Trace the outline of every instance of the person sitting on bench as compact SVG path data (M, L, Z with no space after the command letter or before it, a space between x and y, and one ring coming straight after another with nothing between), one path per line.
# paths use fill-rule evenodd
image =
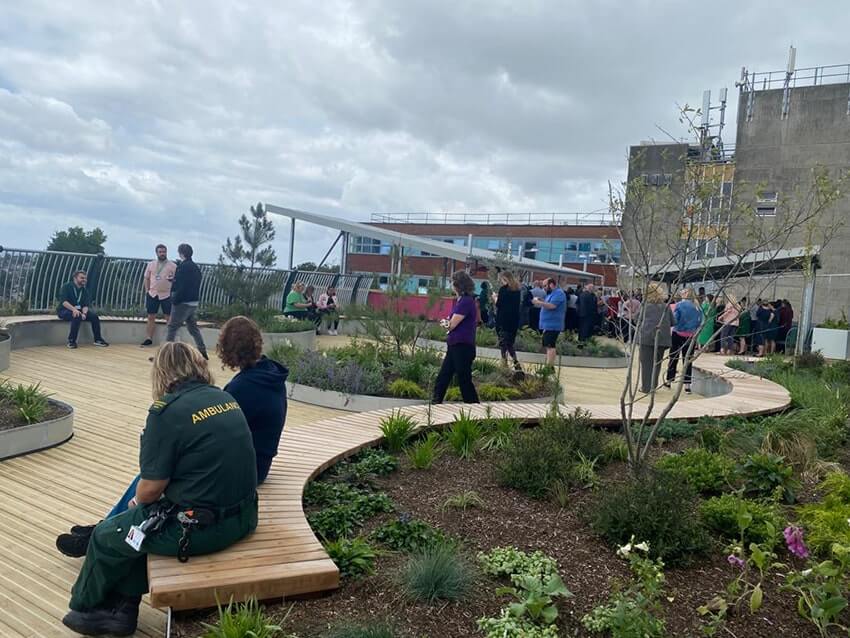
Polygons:
M58 318L71 323L67 346L71 349L77 349L77 342L80 325L83 321L87 321L91 324L95 346L104 347L110 345L102 338L100 323L98 315L90 309L92 298L86 287L87 279L87 273L81 269L74 273L71 281L66 283L62 288L59 295L60 305L57 312Z
M71 592L70 611L62 620L72 630L87 635L132 635L136 629L141 596L148 591L146 563L148 553L181 558L221 551L253 532L258 523L257 482L251 434L243 412L230 395L212 385L212 377L200 352L189 344L174 342L164 344L155 356L152 379L154 397L140 441L141 479L136 487L135 506L98 524L92 533L85 560Z

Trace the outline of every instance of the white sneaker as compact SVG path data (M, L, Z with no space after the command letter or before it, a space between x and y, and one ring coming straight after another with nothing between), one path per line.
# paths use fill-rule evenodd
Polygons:
M335 330L330 330L329 333L332 336L337 336L338 334L339 333Z

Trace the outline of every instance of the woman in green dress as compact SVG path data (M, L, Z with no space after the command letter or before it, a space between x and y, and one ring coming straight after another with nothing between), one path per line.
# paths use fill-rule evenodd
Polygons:
M698 342L699 346L705 349L708 344L713 340L715 329L715 321L717 313L717 308L714 302L714 295L709 294L705 298L701 306L702 313L704 318L703 326L698 335Z

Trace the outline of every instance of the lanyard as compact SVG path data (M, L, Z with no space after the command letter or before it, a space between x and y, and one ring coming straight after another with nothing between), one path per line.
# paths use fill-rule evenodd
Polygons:
M161 262L157 262L156 277L160 276L161 273L164 268L167 264L167 261L163 261Z
M79 288L75 286L75 288L76 306L80 306L80 302L82 295L84 291L84 288Z

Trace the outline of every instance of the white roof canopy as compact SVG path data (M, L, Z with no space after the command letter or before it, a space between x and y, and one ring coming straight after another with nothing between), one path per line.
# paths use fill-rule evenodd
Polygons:
M501 267L519 269L583 280L602 279L601 275L532 259L524 258L511 259L500 253L470 246L461 247L442 241L403 233L358 222L353 222L326 215L281 207L270 204L264 204L267 212L330 228L356 236L367 237L403 247L422 251L463 262L474 261Z

